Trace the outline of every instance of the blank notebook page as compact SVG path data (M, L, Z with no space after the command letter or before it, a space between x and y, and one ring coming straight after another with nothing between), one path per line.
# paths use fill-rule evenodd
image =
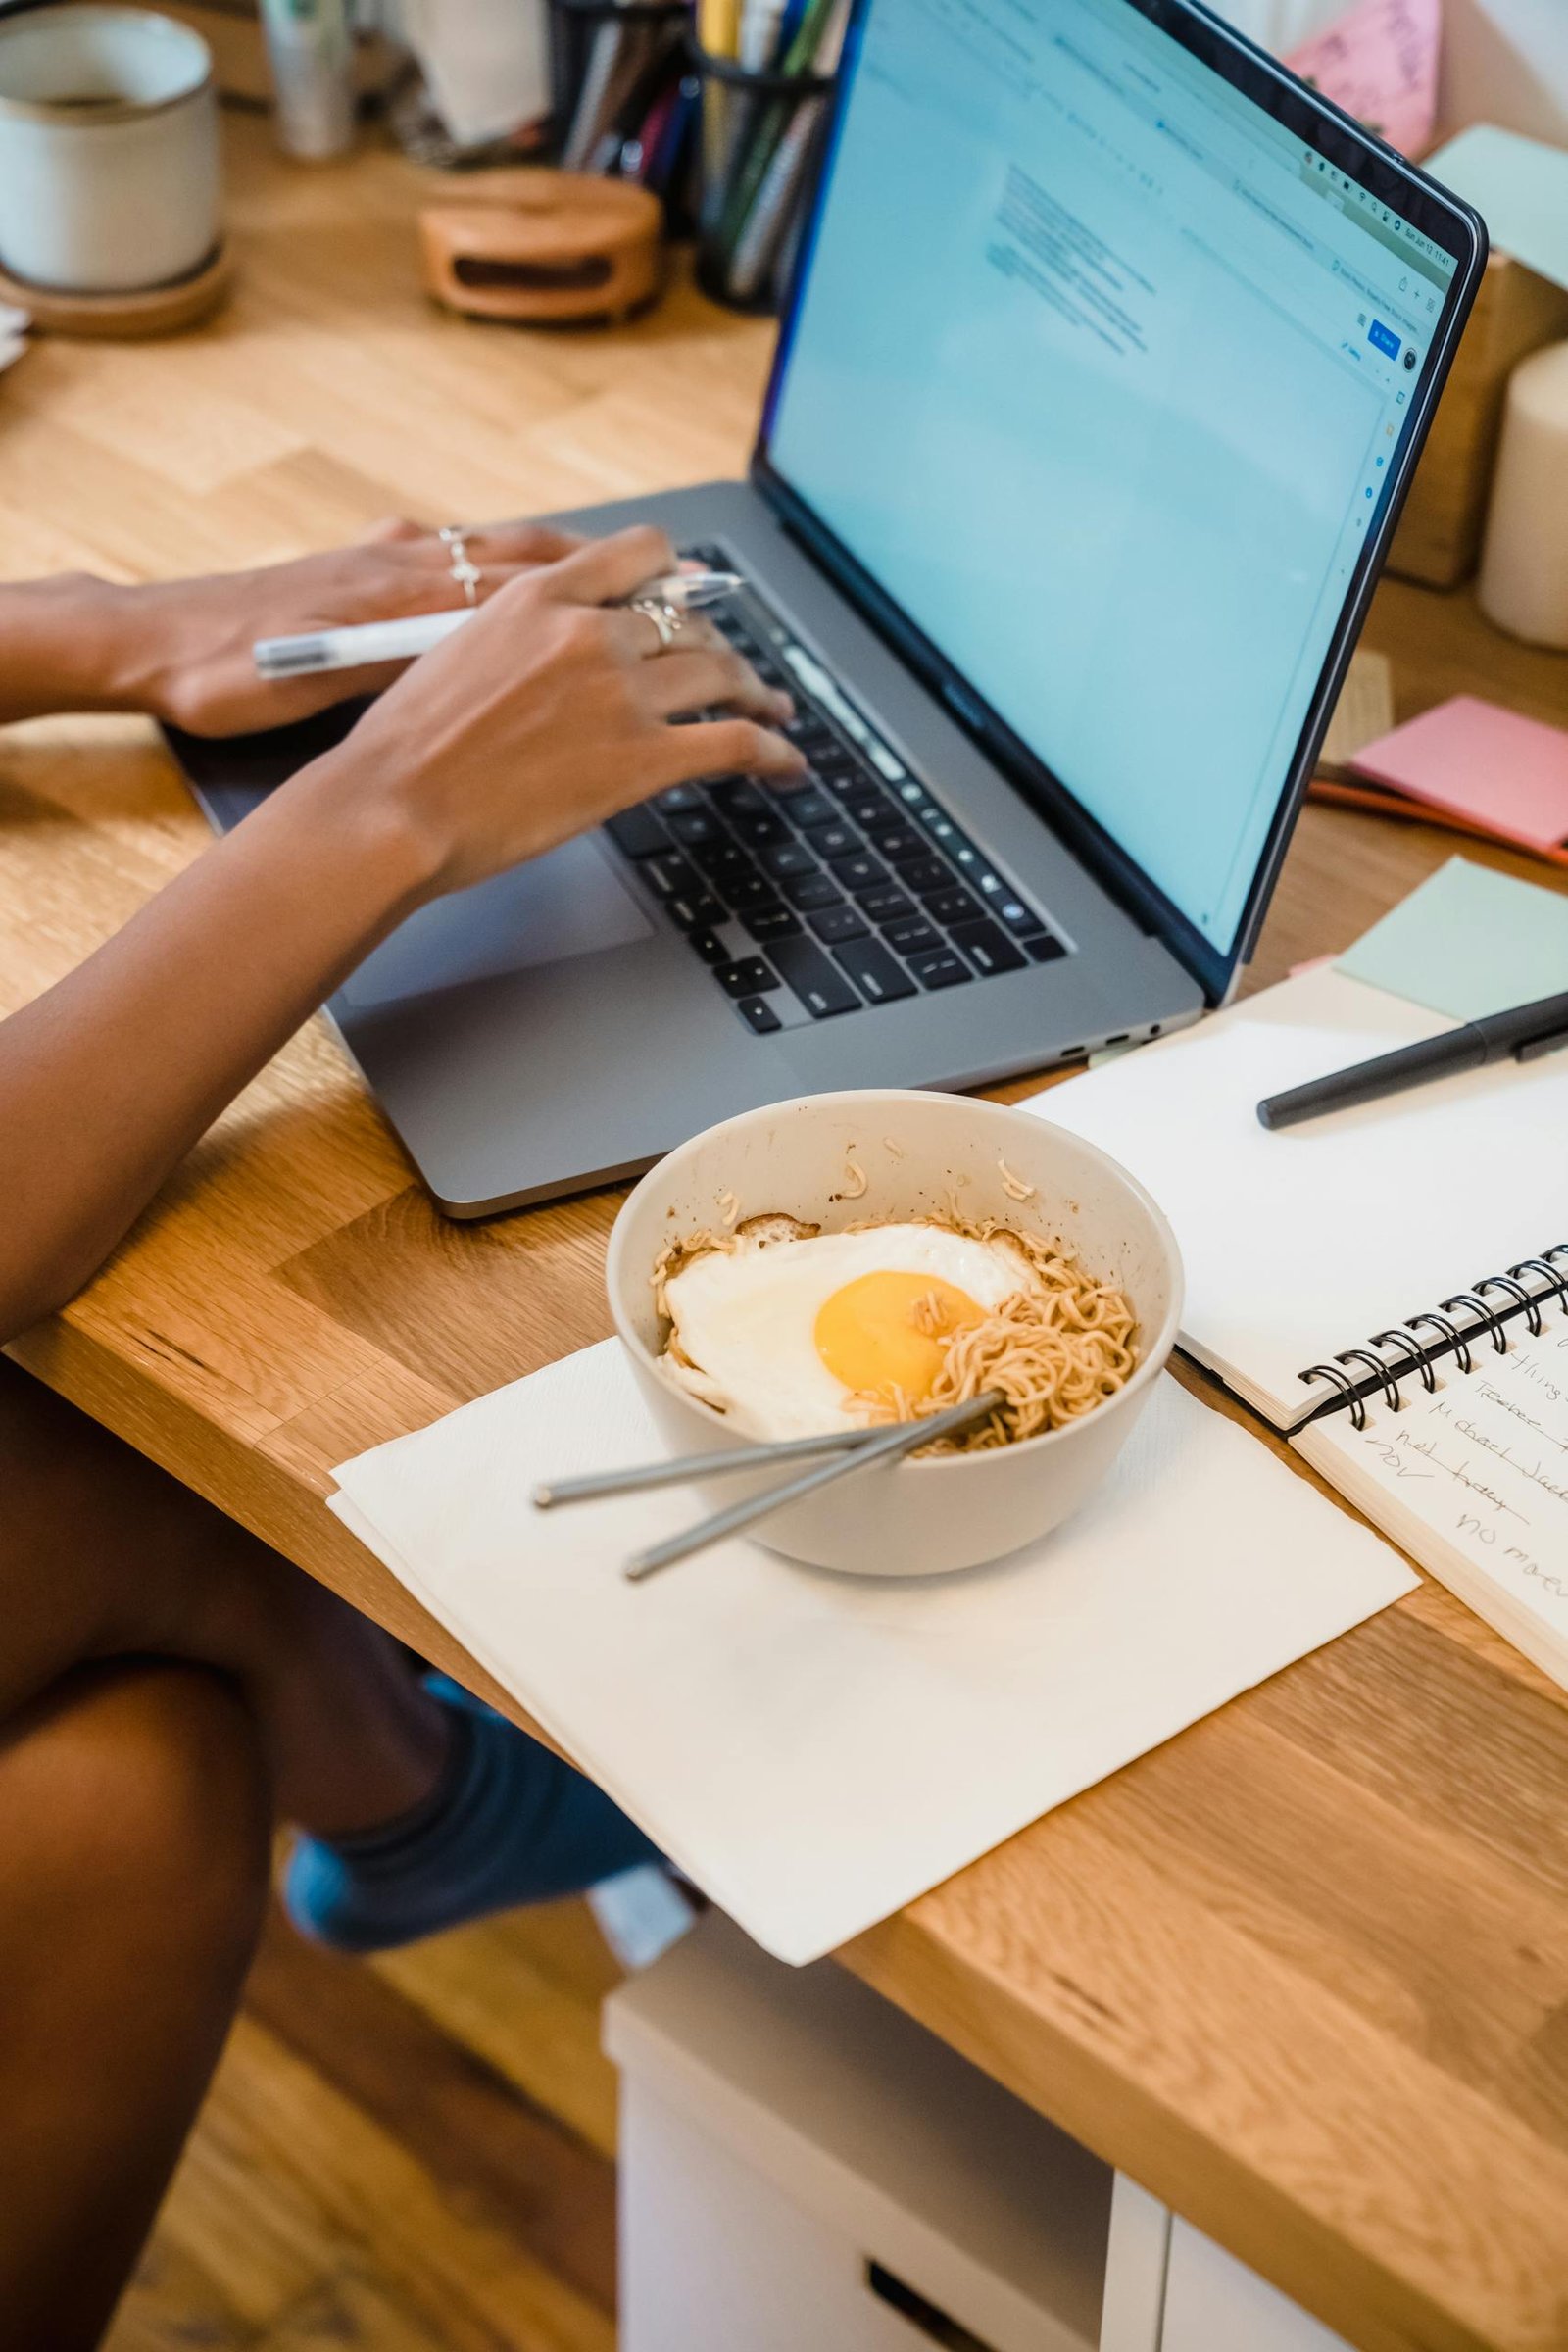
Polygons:
M1317 969L1265 992L1202 1024L1032 1099L1033 1111L1098 1144L1143 1181L1171 1220L1185 1260L1187 1293L1180 1343L1281 1427L1295 1427L1325 1392L1300 1382L1300 1371L1568 1237L1564 1167L1568 1121L1568 1054L1524 1066L1505 1062L1273 1134L1256 1121L1259 1099L1450 1028L1448 1019L1330 969Z

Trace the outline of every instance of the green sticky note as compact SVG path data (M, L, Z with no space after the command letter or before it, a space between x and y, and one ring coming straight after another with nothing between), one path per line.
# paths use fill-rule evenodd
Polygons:
M1337 969L1349 976L1455 1019L1472 1019L1568 990L1568 893L1531 884L1454 857L1338 958Z
M1479 123L1425 159L1422 170L1470 203L1484 216L1493 246L1568 288L1568 150L1487 124Z

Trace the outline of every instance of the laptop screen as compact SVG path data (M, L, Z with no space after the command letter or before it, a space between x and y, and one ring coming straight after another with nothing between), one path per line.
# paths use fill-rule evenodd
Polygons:
M765 425L767 462L785 485L1215 953L1230 951L1246 915L1343 609L1382 505L1456 260L1125 0L877 0L860 14L810 247Z

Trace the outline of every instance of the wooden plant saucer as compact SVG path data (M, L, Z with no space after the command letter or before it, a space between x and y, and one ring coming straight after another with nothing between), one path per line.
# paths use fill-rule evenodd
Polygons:
M36 331L78 337L119 338L156 337L191 326L208 317L227 297L233 270L227 249L220 246L191 274L162 286L138 291L87 294L37 286L0 269L0 302L26 311Z

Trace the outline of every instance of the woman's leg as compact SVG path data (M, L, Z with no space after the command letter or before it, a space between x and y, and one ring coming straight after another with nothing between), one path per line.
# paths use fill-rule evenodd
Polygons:
M253 1719L233 1687L215 1674L182 1665L132 1663L70 1673L0 1730L0 2337L46 2352L84 2352L99 2339L150 2225L227 2032L260 1922L267 1886L271 1792Z
M281 1817L305 1830L285 1886L289 1911L307 1932L346 1949L378 1949L497 1909L577 1890L657 1855L657 1850L602 1792L548 1750L474 1702L425 1687L397 1644L358 1613L0 1358L0 1727L82 1663L154 1656L216 1669L230 1678L252 1714Z
M169 1658L217 1669L233 1678L253 1714L282 1816L328 1837L379 1824L421 1803L439 1780L449 1745L449 1722L387 1636L230 1521L0 1357L0 1727L78 1665L132 1656Z

